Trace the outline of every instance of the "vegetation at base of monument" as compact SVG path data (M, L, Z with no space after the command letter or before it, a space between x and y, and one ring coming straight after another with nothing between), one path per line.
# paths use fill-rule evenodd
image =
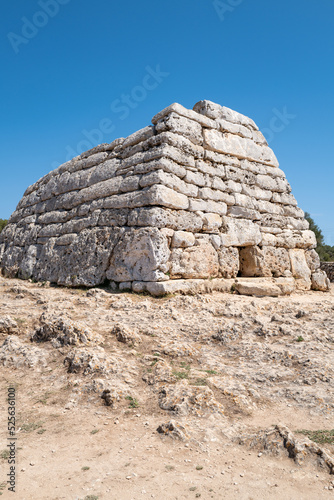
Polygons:
M315 233L317 244L316 250L319 256L321 262L329 262L334 261L334 246L326 245L324 242L324 237L320 228L314 221L308 212L305 212L305 218L309 223L310 227L308 228Z
M0 234L1 232L7 224L8 222L8 220L0 219Z

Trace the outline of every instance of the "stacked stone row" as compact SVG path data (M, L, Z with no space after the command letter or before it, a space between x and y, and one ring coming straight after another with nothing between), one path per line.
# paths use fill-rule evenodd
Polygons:
M174 278L235 277L239 271L246 276L283 276L292 271L303 287L309 287L311 275L320 267L314 249L316 242L302 211L291 193L291 188L272 151L252 120L236 112L207 101L200 101L192 111L174 103L152 119L153 124L124 139L118 139L110 144L103 144L71 160L45 176L27 189L0 240L0 261L5 271L66 284L96 285L106 278L121 282L168 280ZM147 258L139 270L137 259L140 245Z

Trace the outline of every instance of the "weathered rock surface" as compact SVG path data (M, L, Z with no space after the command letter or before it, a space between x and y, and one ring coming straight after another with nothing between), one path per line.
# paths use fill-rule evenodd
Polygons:
M9 335L0 348L0 363L7 367L21 368L25 367L34 368L39 365L46 366L47 364L48 353L42 349L29 346L23 342L15 335Z
M102 342L103 338L101 335L93 333L89 328L74 322L66 318L55 315L51 316L44 313L40 316L41 327L37 328L31 337L31 341L42 342L50 341L54 347L60 347L64 345L98 344Z
M264 430L255 435L244 436L239 439L240 444L245 445L252 449L275 455L281 455L285 453L299 465L301 465L308 461L313 462L318 466L322 468L326 468L330 474L334 474L334 460L325 449L306 437L296 436L287 426L281 425L276 425L274 429Z
M191 111L175 103L158 113L152 120L153 126L145 127L126 138L100 145L64 164L28 187L0 237L0 269L7 276L46 281L62 285L95 287L109 280L119 285L120 290L131 289L138 291L138 282L155 283L186 279L234 278L238 275L253 277L283 277L290 269L299 289L328 290L328 282L318 273L319 263L313 250L316 246L316 239L295 199L273 152L253 121L241 114L209 101L199 101ZM145 290L149 292L153 285L147 285Z
M13 334L17 332L18 328L17 322L12 318L9 316L3 316L5 317L0 317L0 333Z

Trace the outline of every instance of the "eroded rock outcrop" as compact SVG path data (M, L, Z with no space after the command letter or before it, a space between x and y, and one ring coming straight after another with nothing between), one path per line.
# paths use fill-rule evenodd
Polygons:
M298 289L328 290L329 282L315 255L316 239L294 197L289 184L266 140L252 120L236 112L209 101L199 101L192 111L174 103L153 117L151 125L127 137L93 148L46 175L27 189L0 237L0 267L6 275L73 286L95 286L109 280L121 285L121 289L145 290L157 295L173 290L189 291L186 285L168 285L171 281L184 280L233 279L238 277L294 278ZM215 282L214 289L223 289L224 285Z

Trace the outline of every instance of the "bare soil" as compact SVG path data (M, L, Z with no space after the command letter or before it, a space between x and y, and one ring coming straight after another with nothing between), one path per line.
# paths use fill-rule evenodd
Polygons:
M334 429L334 286L329 293L299 292L289 297L263 298L217 293L190 297L178 295L160 299L128 293L117 294L102 288L90 290L70 289L11 279L0 278L0 492L3 498L54 500L62 499L79 500L196 499L334 499L334 475L315 457L307 457L299 465L283 447L276 454L256 441L253 447L239 444L240 437L252 435L281 423L302 439L301 430L330 431ZM70 345L49 341L32 341L31 337L42 324L42 313L56 317L62 317L103 337L86 343L79 340ZM8 472L7 389L14 385L16 389L16 492L8 491L6 481ZM181 429L180 440L174 433L160 434L156 428L172 420ZM112 404L108 407L101 395L105 389L111 390ZM320 444L330 455L334 454L333 442ZM121 342L115 333L115 325L125 332ZM9 337L19 340L11 347L7 342ZM75 367L67 360L76 359ZM91 353L93 361L86 361Z

